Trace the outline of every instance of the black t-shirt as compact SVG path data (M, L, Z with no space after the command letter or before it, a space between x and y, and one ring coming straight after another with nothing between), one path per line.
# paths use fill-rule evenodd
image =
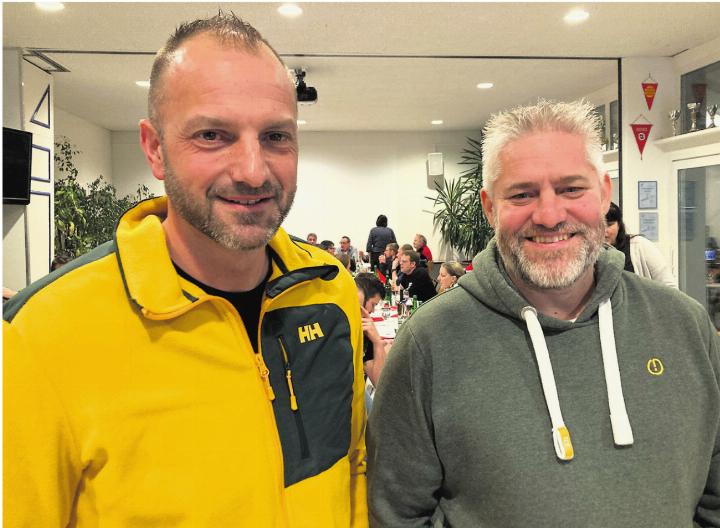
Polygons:
M408 296L417 296L418 300L424 302L430 299L437 293L433 282L428 273L427 268L422 268L416 267L410 276L403 274L402 277L398 277L398 284L407 290L409 285Z
M258 332L260 312L262 299L265 286L270 275L270 268L267 275L261 283L253 289L245 292L228 292L216 289L201 282L188 274L174 263L173 263L178 273L183 277L203 289L206 293L226 299L235 307L239 314L245 327L254 351L258 352Z

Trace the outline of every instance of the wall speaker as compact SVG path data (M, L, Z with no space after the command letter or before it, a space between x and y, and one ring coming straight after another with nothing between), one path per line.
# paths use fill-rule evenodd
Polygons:
M443 152L436 152L432 153L427 153L427 170L428 176L442 176L444 173L444 169Z
M435 191L439 187L444 187L444 168L443 153L439 152L427 153L427 187L431 190Z

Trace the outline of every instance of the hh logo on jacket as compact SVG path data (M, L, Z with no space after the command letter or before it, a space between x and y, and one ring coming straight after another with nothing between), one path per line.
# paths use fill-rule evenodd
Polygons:
M307 341L312 341L318 338L325 337L320 327L319 323L315 323L310 325L305 325L301 327L298 327L298 334L300 343L304 343Z

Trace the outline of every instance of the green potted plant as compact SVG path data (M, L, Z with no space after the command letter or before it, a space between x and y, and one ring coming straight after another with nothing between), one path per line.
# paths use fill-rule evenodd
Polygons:
M462 152L460 164L466 166L457 179L445 181L443 185L436 185L436 196L427 198L433 201L435 209L433 220L435 228L440 230L443 241L469 260L485 247L494 234L493 229L488 222L483 213L479 195L483 184L482 175L482 160L481 141L467 137L468 146Z
M136 203L142 200L153 196L146 185L139 185L135 194L119 198L114 186L105 180L102 175L84 187L77 181L78 170L75 166L74 157L81 152L65 137L61 137L55 144L55 160L57 176L54 183L55 227L55 257L75 258L113 238L115 227L121 215Z

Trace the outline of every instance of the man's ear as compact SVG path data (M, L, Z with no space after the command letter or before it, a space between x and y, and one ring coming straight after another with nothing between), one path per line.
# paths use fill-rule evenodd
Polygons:
M164 171L164 162L162 148L159 133L148 119L142 119L139 123L140 143L154 177L159 180L164 180L165 176Z
M480 198L483 210L484 213L490 225L493 226L495 225L493 201L486 189L483 187L480 192Z
M612 182L610 177L608 173L606 172L600 181L601 193L601 201L603 216L606 215L609 209L612 196Z

